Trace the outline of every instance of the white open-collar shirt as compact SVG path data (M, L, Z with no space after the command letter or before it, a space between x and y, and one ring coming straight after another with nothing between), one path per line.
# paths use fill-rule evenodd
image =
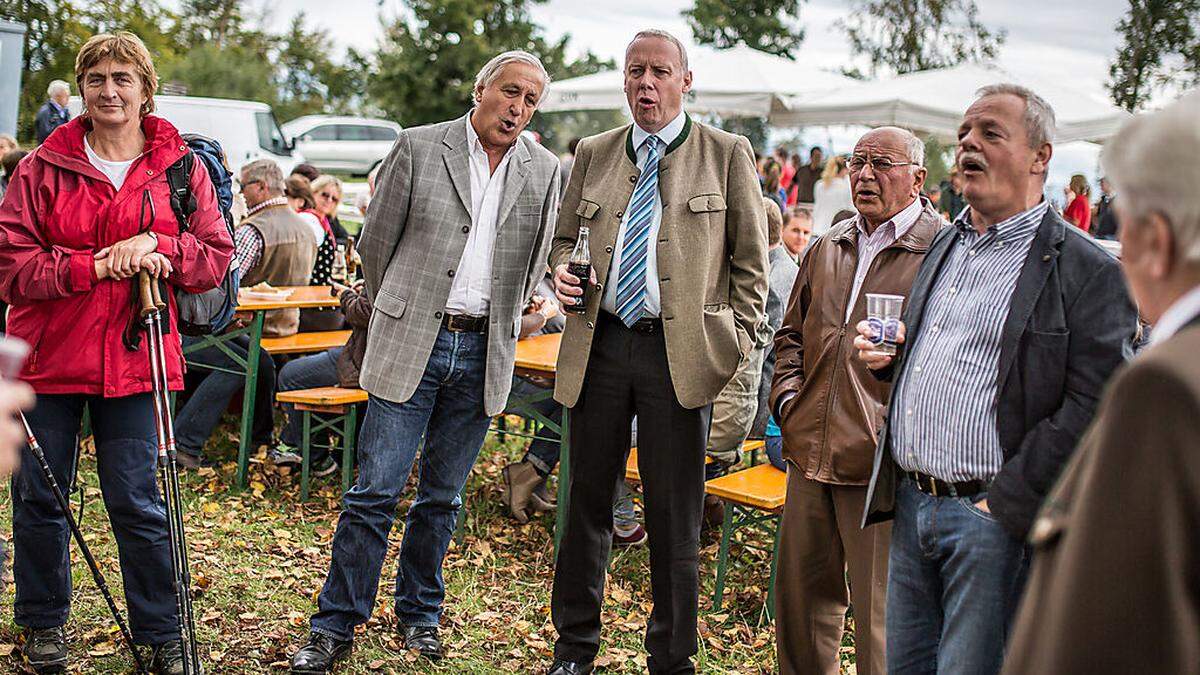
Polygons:
M486 316L490 308L490 296L495 233L509 165L518 140L510 146L493 173L490 167L490 162L472 122L473 114L467 121L467 136L470 183L472 226L452 283L446 306L447 313Z

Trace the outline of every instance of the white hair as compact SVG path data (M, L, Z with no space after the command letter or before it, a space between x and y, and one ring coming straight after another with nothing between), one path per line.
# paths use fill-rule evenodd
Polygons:
M1047 101L1027 87L1012 83L1000 83L982 87L976 92L977 98L981 98L994 95L1012 95L1021 98L1025 104L1024 120L1027 133L1029 147L1036 149L1046 143L1053 143L1056 129L1056 120L1054 110Z
M69 96L70 90L70 85L65 81L56 79L50 82L48 86L47 93L48 96L53 97L60 93L67 93Z
M263 158L245 164L241 169L240 181L243 186L260 180L269 194L276 196L283 195L285 190L285 183L281 169L277 163L270 159Z
M905 154L908 160L914 164L917 168L924 166L925 154L925 143L909 130L901 127L892 126L876 127L868 132L864 136L877 132L886 131L900 135L903 141Z
M1122 210L1137 221L1155 211L1167 220L1174 237L1179 258L1186 263L1200 264L1200 174L1200 93L1194 93L1156 112L1139 115L1126 122L1118 133L1102 148L1101 163L1105 174L1117 190L1118 198L1124 205ZM1122 222L1122 228L1130 224Z
M543 88L538 101L539 105L546 94L551 80L550 75L538 57L524 50L512 50L499 54L491 59L480 69L475 79L474 87L476 91L489 86L495 82L504 67L512 63L522 63L533 66L540 72L543 82Z
M682 42L672 34L664 30L658 29L647 29L638 32L627 46L626 54L630 46L639 39L646 38L656 38L666 40L675 46L678 50L681 58L682 68L685 73L688 71L688 58L686 50Z

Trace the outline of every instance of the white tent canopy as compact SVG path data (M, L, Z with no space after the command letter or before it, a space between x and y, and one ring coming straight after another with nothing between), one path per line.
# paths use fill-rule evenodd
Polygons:
M736 117L742 116L771 118L786 111L783 101L788 96L799 102L807 97L847 86L854 81L837 74L821 71L812 66L744 47L725 50L695 48L688 50L689 66L693 73L693 88L685 100L685 109L692 113ZM627 103L623 88L623 74L620 69L551 83L545 100L538 109L543 112L603 110L627 110Z
M1052 79L1029 75L1015 75L995 65L964 64L958 66L897 76L889 80L861 82L816 96L789 98L786 102L788 109L773 116L772 123L782 125L893 125L954 139L965 109L975 100L975 93L980 87L1003 82L1012 82L1026 86L1040 95L1054 108L1057 120L1056 142L1061 143L1080 140L1099 142L1114 134L1130 114L1102 97L1073 89Z

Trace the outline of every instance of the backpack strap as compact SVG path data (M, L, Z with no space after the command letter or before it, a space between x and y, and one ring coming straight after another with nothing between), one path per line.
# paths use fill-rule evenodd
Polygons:
M171 207L177 219L181 233L188 230L188 220L197 207L190 188L190 175L194 167L195 157L193 151L189 148L184 156L167 168L166 175L170 191L170 199Z

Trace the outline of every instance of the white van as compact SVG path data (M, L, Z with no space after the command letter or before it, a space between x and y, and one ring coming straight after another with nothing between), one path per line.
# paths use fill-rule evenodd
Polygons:
M305 161L292 147L281 132L269 104L251 101L198 97L157 95L153 98L156 106L154 114L167 119L182 133L195 133L212 138L220 143L226 155L228 163L235 176L242 165L257 159L272 159L279 164L285 176L289 175L294 166ZM82 107L79 97L72 96L69 105L72 116L78 115Z

